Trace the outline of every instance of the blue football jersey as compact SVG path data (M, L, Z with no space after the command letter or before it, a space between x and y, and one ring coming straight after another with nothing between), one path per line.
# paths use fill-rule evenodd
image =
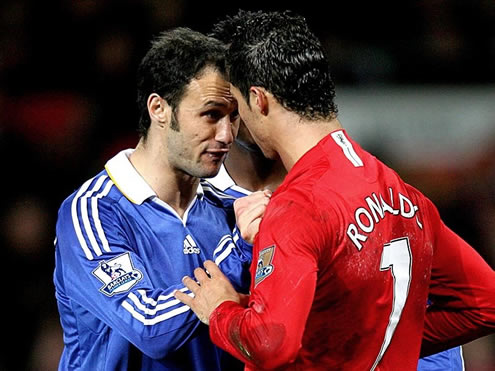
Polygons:
M457 347L426 357L419 359L417 371L464 371L464 364L461 347ZM223 165L222 166L219 172L215 177L206 180L219 190L236 198L242 197L252 193L252 192L237 185Z
M174 298L173 291L178 290L191 294L180 281L186 275L193 276L194 269L208 259L213 260L229 278L238 291L247 292L249 288L249 268L252 246L244 242L237 233L233 208L233 198L218 191L205 182L200 183L197 194L182 218L168 205L160 199L134 168L128 158L132 150L125 150L109 160L102 172L87 181L61 204L56 229L56 261L54 281L65 345L59 366L60 370L219 370L243 369L241 363L212 344L209 338L208 327L202 324L188 307Z
M457 347L426 357L419 359L418 366L418 371L463 371L465 370L461 347Z

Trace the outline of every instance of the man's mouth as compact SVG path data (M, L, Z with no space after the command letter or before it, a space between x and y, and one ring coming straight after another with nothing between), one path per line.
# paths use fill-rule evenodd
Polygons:
M227 148L220 148L218 149L210 149L206 150L206 154L210 157L214 159L220 159L224 157L229 151L229 149Z

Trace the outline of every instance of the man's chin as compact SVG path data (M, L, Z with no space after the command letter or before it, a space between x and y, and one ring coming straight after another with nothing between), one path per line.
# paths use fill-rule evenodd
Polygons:
M201 175L197 177L202 178L210 178L215 177L218 173L220 169L222 162L220 162L219 161L218 166L209 166L208 169L202 169L201 174Z

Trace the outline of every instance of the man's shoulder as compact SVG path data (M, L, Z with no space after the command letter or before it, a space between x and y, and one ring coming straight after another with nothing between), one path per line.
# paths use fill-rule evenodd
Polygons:
M103 170L91 178L90 178L72 192L61 204L59 209L59 213L72 210L79 204L86 202L91 202L93 198L97 199L99 204L106 203L116 203L123 195L118 189L113 182L106 171L107 170Z

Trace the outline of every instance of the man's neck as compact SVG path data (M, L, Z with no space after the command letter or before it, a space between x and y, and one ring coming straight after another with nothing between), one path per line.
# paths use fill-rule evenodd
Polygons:
M130 157L130 161L137 171L150 186L157 195L158 198L166 203L174 209L181 218L190 204L195 197L199 183L199 179L188 175L171 168L164 153L160 150L160 146L157 146L150 142L146 142L142 139L138 144L135 150Z
M303 121L299 118L291 122L286 119L279 127L272 129L279 133L282 132L285 134L278 136L275 149L280 157L285 168L289 171L300 158L310 150L317 145L319 141L333 131L342 128L339 121L335 119L328 121L320 121L316 122L307 120Z
M250 191L256 191L266 189L273 191L280 185L287 173L280 160L271 160L264 157L261 152L252 151L234 143L231 148L224 164L229 174L237 185Z

